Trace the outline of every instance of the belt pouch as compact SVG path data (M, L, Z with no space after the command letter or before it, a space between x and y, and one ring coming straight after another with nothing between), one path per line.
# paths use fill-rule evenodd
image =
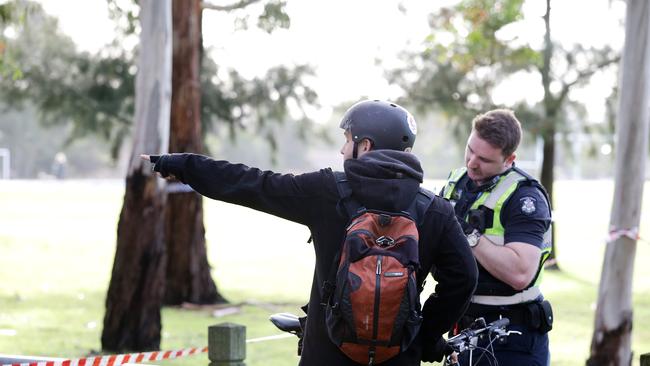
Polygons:
M551 330L552 328L554 318L553 314L552 307L549 301L545 300L539 304L541 312L542 317L541 318L541 323L540 332L545 333Z
M527 325L534 329L538 330L541 328L542 318L540 303L538 302L533 302L526 304L526 318Z

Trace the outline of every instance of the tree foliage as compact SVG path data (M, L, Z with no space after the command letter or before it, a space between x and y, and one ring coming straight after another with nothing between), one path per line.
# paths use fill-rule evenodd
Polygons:
M610 47L590 48L575 44L570 48L552 40L548 23L545 33L546 40L539 46L526 43L514 31L524 20L522 12L523 0L463 0L453 6L442 8L429 16L431 34L425 39L424 51L405 53L406 66L390 71L389 77L407 91L406 100L416 105L420 111L441 110L452 121L452 125L464 140L469 127L468 123L476 114L498 107L505 107L494 100L495 90L506 82L514 80L523 73L538 74L541 84L527 85L507 107L514 108L527 130L538 136L555 127L561 127L565 120L564 114L570 106L566 97L572 87L584 85L595 72L617 62L619 54ZM541 88L545 94L543 100L532 102L526 99L530 92ZM549 113L559 113L555 117Z
M79 52L71 39L60 31L57 20L47 15L40 6L34 3L26 18L27 25L8 43L21 67L22 76L17 79L2 79L0 95L7 105L19 110L26 103L31 103L39 110L41 123L46 126L57 125L72 125L68 140L72 141L90 134L97 135L112 143L112 150L116 155L119 143L128 132L131 125L134 108L133 93L135 69L131 55L115 47L105 54L92 55L86 52Z
M0 81L0 96L12 108L20 108L25 101L33 103L40 112L40 121L45 125L60 125L69 124L73 126L69 141L88 135L98 135L110 143L112 156L116 158L124 141L131 134L134 109L135 51L122 47L124 37L131 37L138 31L137 20L138 6L123 7L114 1L109 1L109 10L117 25L119 38L96 54L79 51L71 39L59 31L57 20L47 15L38 4L33 4L33 10L27 14L28 27L23 27L14 40L8 40L8 47L15 51L16 62L21 65L22 77L16 79L4 78ZM263 76L250 79L244 77L234 69L218 65L211 58L203 57L201 76L203 131L210 131L220 125L228 125L233 135L238 128L256 128L263 125L288 119L288 108L295 105L300 112L303 106L317 104L317 95L303 80L314 73L310 66L300 65L292 67L278 66L271 69ZM283 21L282 2L270 2L261 15L268 27L289 25L288 18ZM303 112L297 119L301 122L309 121ZM269 133L269 141L273 147L277 138Z
M406 99L421 111L440 110L451 120L455 135L464 141L470 128L469 122L476 115L498 107L507 107L515 110L524 128L536 136L540 136L544 144L540 179L552 198L553 192L556 134L563 131L571 114L578 115L585 110L578 102L568 100L568 94L574 87L585 85L596 72L618 62L619 56L618 52L607 46L601 48L585 47L581 45L565 46L552 38L550 22L551 10L551 0L546 0L546 12L543 17L545 26L543 41L536 47L520 39L515 30L523 22L522 6L525 0L461 0L454 6L442 8L428 18L432 31L425 41L425 50L407 55L407 65L390 73L390 78L407 90ZM522 89L508 105L500 105L495 100L495 90L510 81L516 80L522 73L537 75L541 83L533 85L521 85ZM536 101L526 100L531 91L542 88L543 100Z
M407 89L407 100L423 111L439 108L451 119L458 122L469 120L479 112L490 109L495 106L491 98L492 90L512 73L523 70L532 70L535 65L541 63L541 56L527 45L512 46L508 40L497 38L497 32L507 25L520 20L522 16L519 10L523 0L464 1L452 8L444 8L428 17L432 33L425 38L424 51L407 55L406 59L411 60L406 66L391 73L391 78Z
M272 0L265 2L262 12L257 17L257 27L269 33L279 28L289 28L290 24L290 18L285 10L286 1L282 0ZM241 12L236 17L235 22L239 29L248 29L251 16L247 11L240 11L243 9L247 9L256 3L260 3L260 0L242 0L229 4L218 4L214 1L202 2L203 8L225 12Z
M230 132L230 137L234 138L238 129L251 129L259 131L271 131L263 127L273 123L283 123L289 113L289 106L295 106L302 113L299 118L302 134L310 127L304 106L316 104L318 95L304 81L305 77L313 75L313 70L306 66L299 66L292 68L277 66L270 69L264 77L258 77L251 79L244 79L237 71L229 69L226 77L220 80L217 65L210 60L205 60L201 77L202 91L201 112L204 131L213 131L226 123ZM266 137L272 148L276 147L277 137L269 132Z
M18 79L21 75L20 68L11 49L7 46L10 36L6 35L8 30L10 34L18 32L24 25L25 15L33 9L31 5L20 0L13 0L0 4L0 78L5 78L11 76L12 79Z

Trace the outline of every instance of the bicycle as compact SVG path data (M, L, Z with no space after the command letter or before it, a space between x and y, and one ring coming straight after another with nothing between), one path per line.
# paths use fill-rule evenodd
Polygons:
M518 331L509 331L505 329L509 324L509 318L502 318L490 323L486 325L484 318L477 318L469 327L460 331L459 334L448 339L447 342L451 349L458 354L469 351L469 365L476 365L486 354L495 361L494 365L499 365L496 358L492 347L493 343L512 334L522 334ZM271 315L269 319L279 330L296 335L299 339L298 346L298 356L301 352L303 331L301 326L299 317L290 313L280 313ZM443 361L443 365L448 366L458 366L458 363L453 363L451 355L447 355ZM480 337L488 337L489 341L487 347L478 347L477 343ZM473 350L480 349L484 351L474 364L473 357Z
M509 318L502 318L494 321L486 325L484 318L478 318L467 328L462 330L456 335L447 340L447 344L452 350L458 354L469 351L469 365L477 365L485 355L492 358L493 362L488 359L489 365L498 365L498 361L494 353L493 345L496 341L505 339L509 335L514 334L521 335L520 331L509 331L505 329L509 324ZM447 355L444 360L444 366L458 366L458 362L453 362L451 355ZM478 347L478 340L487 336L488 342L487 347ZM482 353L474 363L473 359L473 352L475 349L482 350Z

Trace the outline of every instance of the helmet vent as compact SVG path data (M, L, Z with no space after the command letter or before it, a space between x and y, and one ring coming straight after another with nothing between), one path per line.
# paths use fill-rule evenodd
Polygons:
M398 106L392 103L390 103L390 106L395 107L396 107Z

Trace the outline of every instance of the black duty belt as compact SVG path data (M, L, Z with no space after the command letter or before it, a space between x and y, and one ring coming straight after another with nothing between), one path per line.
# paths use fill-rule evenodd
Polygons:
M522 304L506 306L498 306L484 305L471 303L465 315L474 318L483 317L487 323L489 323L504 317L509 319L511 325L528 325L530 322L527 308L527 304Z
M466 313L456 325L455 329L463 329L467 328L473 323L476 318L482 317L488 324L501 318L508 318L510 325L515 325L526 326L536 330L543 334L551 330L554 319L551 304L546 300L539 300L520 304L503 306L486 305L471 303Z

